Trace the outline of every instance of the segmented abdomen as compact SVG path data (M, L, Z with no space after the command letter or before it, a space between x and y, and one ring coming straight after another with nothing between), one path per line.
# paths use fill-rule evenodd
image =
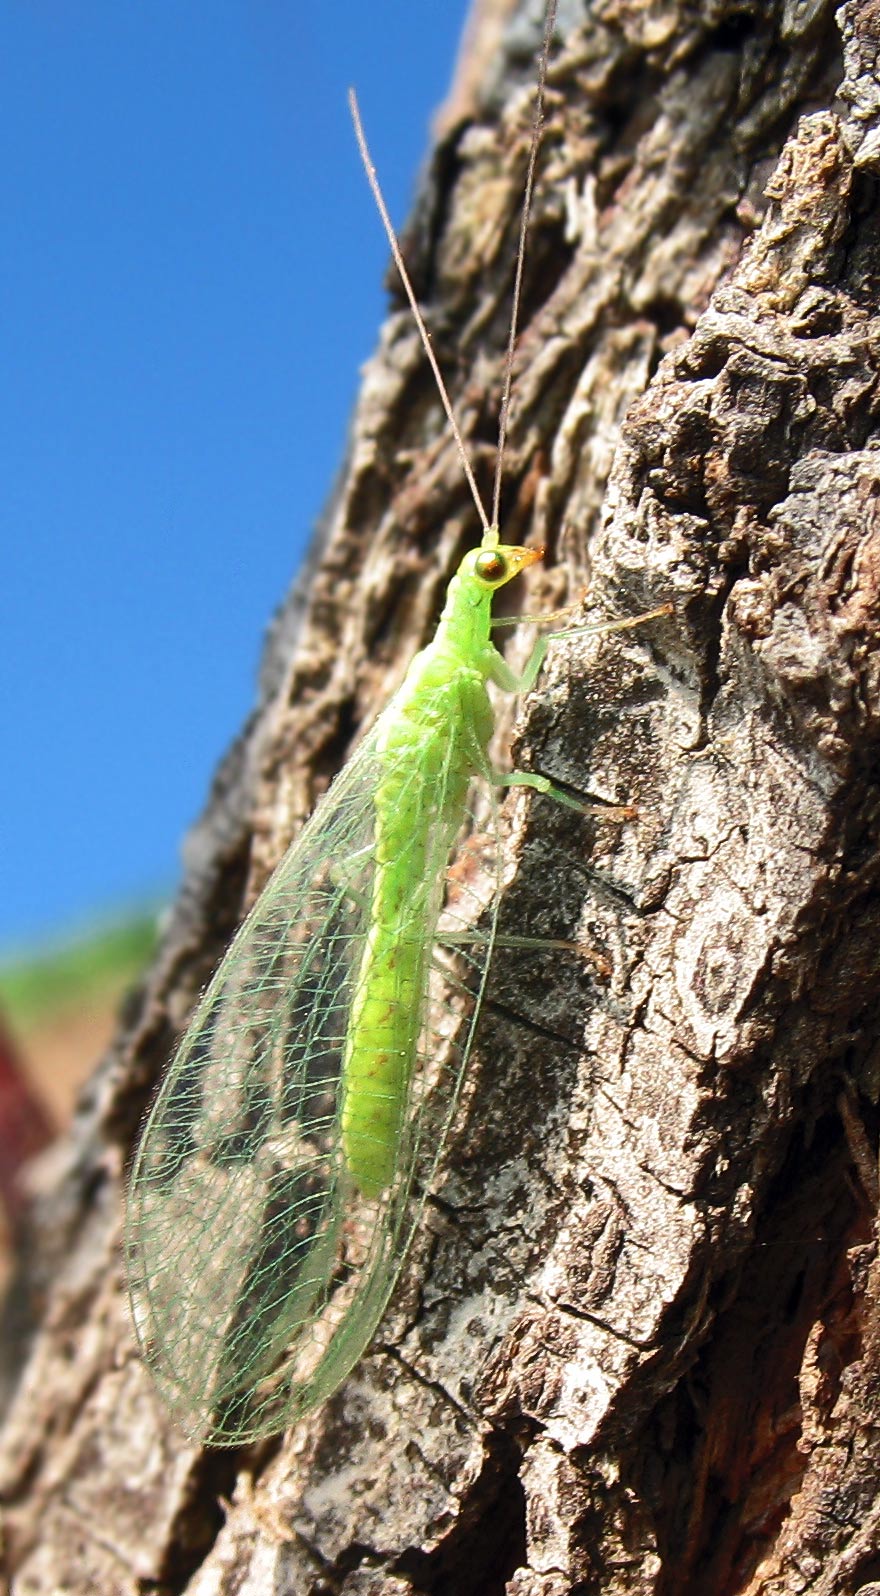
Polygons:
M404 721L382 749L384 772L376 792L375 869L369 932L365 941L354 994L343 1066L342 1140L347 1167L364 1197L376 1197L394 1178L411 1074L423 1016L430 957L440 908L447 855L465 812L469 770L458 749L450 746L450 725L428 730L419 725L416 749L411 728Z

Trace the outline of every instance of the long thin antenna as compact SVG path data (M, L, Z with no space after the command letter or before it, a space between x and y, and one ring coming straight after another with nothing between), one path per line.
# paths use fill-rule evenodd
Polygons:
M526 243L534 186L535 171L544 127L545 95L549 52L556 21L557 0L548 0L539 65L531 143L522 208L505 368L504 384L499 416L499 427L492 500L492 525L497 526L499 521L502 469L507 435L515 348L518 329Z
M421 312L384 199L362 126L355 89L349 89L349 102L356 136L364 168L390 245L391 251L411 308L423 346L432 370L446 415L449 422L470 490L477 510L485 537L491 530L446 386L435 355L428 330Z

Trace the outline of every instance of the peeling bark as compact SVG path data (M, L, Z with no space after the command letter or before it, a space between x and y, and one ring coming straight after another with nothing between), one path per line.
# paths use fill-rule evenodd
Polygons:
M879 216L880 4L731 0L596 0L590 11L563 2L530 246L505 485L505 536L546 542L553 554L524 603L529 610L575 598L590 574L589 613L631 614L671 599L675 615L634 633L561 640L516 727L516 758L586 793L640 809L625 827L584 821L522 791L508 801L510 876L502 923L520 932L589 938L614 967L607 982L577 955L498 954L462 1113L421 1235L373 1349L334 1399L283 1439L243 1453L199 1454L169 1428L133 1349L119 1258L121 1176L142 1113L178 1029L243 910L431 626L449 573L475 533L459 469L408 316L394 312L366 374L345 471L306 572L272 629L258 710L219 774L161 955L82 1107L61 1180L43 1201L15 1303L38 1295L42 1309L0 1443L6 1556L16 1594L142 1591L559 1596L569 1592L866 1596L880 1578L877 1197L880 671ZM530 109L535 7L522 7L503 30L480 81L463 71L406 245L481 482L488 482Z

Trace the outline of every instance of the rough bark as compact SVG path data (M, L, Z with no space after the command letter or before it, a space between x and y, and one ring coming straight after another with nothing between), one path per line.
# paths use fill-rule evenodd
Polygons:
M219 774L161 956L83 1107L58 1186L44 1198L16 1301L40 1296L40 1318L1 1438L6 1552L15 1594L143 1591L560 1596L567 1592L867 1596L880 1578L877 1199L880 661L876 639L880 566L878 227L880 4L815 0L601 1L563 4L529 252L505 488L505 534L548 544L548 568L524 601L530 609L576 597L590 568L592 613L628 614L671 599L675 615L636 633L560 642L516 730L516 758L601 798L638 803L638 819L622 827L586 822L522 792L509 801L511 880L502 915L516 930L588 936L614 967L606 982L578 957L498 954L465 1104L417 1245L373 1349L335 1398L285 1438L241 1454L201 1454L169 1428L132 1346L119 1255L121 1179L139 1120L178 1029L242 911L432 624L448 574L475 532L459 469L407 315L393 314L366 376L345 472L305 575L272 629L258 710ZM481 480L489 478L537 36L532 5L515 16L453 99L406 246Z

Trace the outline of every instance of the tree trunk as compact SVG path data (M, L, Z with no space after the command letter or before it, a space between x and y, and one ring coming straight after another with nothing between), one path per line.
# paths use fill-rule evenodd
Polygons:
M159 959L84 1102L59 1185L43 1199L13 1303L39 1300L39 1317L1 1438L6 1554L15 1596L144 1591L560 1596L564 1593L853 1593L880 1590L877 1196L880 670L877 636L880 545L878 226L880 2L808 0L595 0L590 9L562 0L527 262L503 500L504 537L546 543L549 558L523 603L530 612L577 599L589 573L591 619L673 603L674 615L630 633L561 639L517 723L515 758L596 799L639 806L629 823L587 821L523 791L506 801L509 877L501 925L535 935L588 938L612 968L607 979L578 954L498 950L462 1109L420 1235L373 1347L337 1395L283 1438L237 1453L200 1452L170 1427L133 1346L119 1252L122 1177L143 1111L190 1007L246 906L435 621L446 580L476 531L457 458L407 312L394 311L366 374L346 468L306 572L272 628L258 710L219 773ZM536 7L485 3L405 245L479 479L488 491L539 35Z

